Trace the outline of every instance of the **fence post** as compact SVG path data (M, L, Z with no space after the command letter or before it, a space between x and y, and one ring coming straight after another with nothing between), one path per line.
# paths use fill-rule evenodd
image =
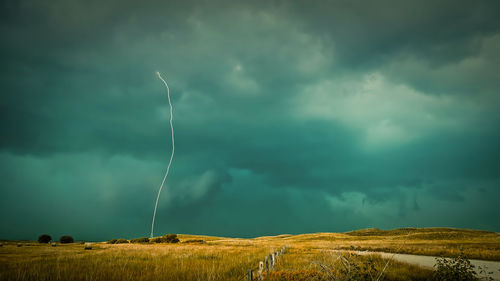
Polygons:
M276 257L274 253L271 254L272 262L272 268L274 271L274 267L276 262Z
M258 277L259 281L263 281L263 275L264 265L263 261L260 261L259 264Z
M267 255L265 258L265 264L266 272L269 273L269 260Z
M286 246L283 246L280 251L276 251L272 253L267 256L265 256L264 261L260 261L259 264L258 276L258 280L262 281L263 279L263 272L265 267L266 273L268 273L273 270L278 260L278 257L284 254ZM252 272L250 269L248 272L248 280L252 280L253 276L252 277Z
M247 275L248 277L248 281L253 281L253 273L251 269L249 270L248 271Z

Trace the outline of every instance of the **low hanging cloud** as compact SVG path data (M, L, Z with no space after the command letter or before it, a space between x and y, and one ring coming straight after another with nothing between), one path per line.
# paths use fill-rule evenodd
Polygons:
M482 110L487 109L491 106L487 104L481 107L463 100L458 100L449 95L430 95L416 90L404 84L399 84L389 81L381 74L376 72L358 76L336 77L308 86L303 90L303 94L297 96L295 106L297 114L305 118L325 120L332 122L337 122L360 132L364 148L371 150L396 147L409 144L420 139L447 132L455 132L466 127L471 127L478 121L469 117L480 114Z

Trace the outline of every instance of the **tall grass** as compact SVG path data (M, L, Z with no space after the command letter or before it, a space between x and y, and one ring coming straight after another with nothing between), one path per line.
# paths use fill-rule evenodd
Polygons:
M140 281L145 280L176 280L180 281L197 280L215 281L220 280L245 280L247 270L255 268L259 261L270 252L271 247L262 241L251 244L234 241L230 245L200 244L196 245L120 244L113 245L96 243L92 251L85 251L82 245L76 244L59 246L54 248L47 245L35 245L18 248L14 245L7 245L2 251L0 280L37 280L46 281L73 280L77 281L106 280ZM281 256L274 273L268 275L266 280L310 280L310 276L324 276L323 280L327 280L324 273L314 262L319 262L333 266L339 266L334 262L334 256L331 251L309 249L302 247L290 247L285 255ZM399 276L399 279L386 278L385 280L424 280L430 271L398 262L398 266L390 266L385 274L390 277ZM381 257L374 256L374 263L379 270L383 267L384 261ZM365 262L366 257L359 257L361 263ZM400 276L409 276L408 279Z
M428 280L432 278L432 270L389 259L384 259L379 255L375 254L371 255L357 255L352 252L348 251L341 253L327 249L312 249L305 247L297 246L289 249L279 262L275 272L271 273L266 280L316 280L320 281L335 280L378 280L409 280Z
M2 251L2 265L0 273L1 280L95 280L177 280L181 281L194 280L206 280L210 281L223 280L240 280L245 277L246 270L254 266L267 253L267 249L256 247L228 247L196 245L152 245L120 244L114 245L94 244L94 250L84 251L82 245L61 246L57 247L29 246L17 249L12 246L5 247ZM4 261L5 254L10 256L10 261ZM24 249L21 253L19 249Z

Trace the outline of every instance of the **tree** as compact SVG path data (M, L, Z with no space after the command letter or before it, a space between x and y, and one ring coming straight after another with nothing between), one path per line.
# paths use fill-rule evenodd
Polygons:
M52 239L50 235L46 234L43 234L38 237L38 242L41 243L49 243Z
M65 236L60 237L60 243L73 243L74 241L73 237L65 235Z

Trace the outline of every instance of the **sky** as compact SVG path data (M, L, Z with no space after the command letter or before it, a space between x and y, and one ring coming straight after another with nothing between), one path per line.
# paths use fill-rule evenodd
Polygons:
M360 228L451 227L500 231L500 76L500 5L498 1L213 1L51 0L47 1L9 0L0 2L0 239L36 239L40 234L71 235L77 240L101 240L149 236L155 199L171 153L169 110L165 87L154 73L160 71L171 87L176 147L172 167L159 201L154 234L179 233L242 237L320 232L343 232Z

